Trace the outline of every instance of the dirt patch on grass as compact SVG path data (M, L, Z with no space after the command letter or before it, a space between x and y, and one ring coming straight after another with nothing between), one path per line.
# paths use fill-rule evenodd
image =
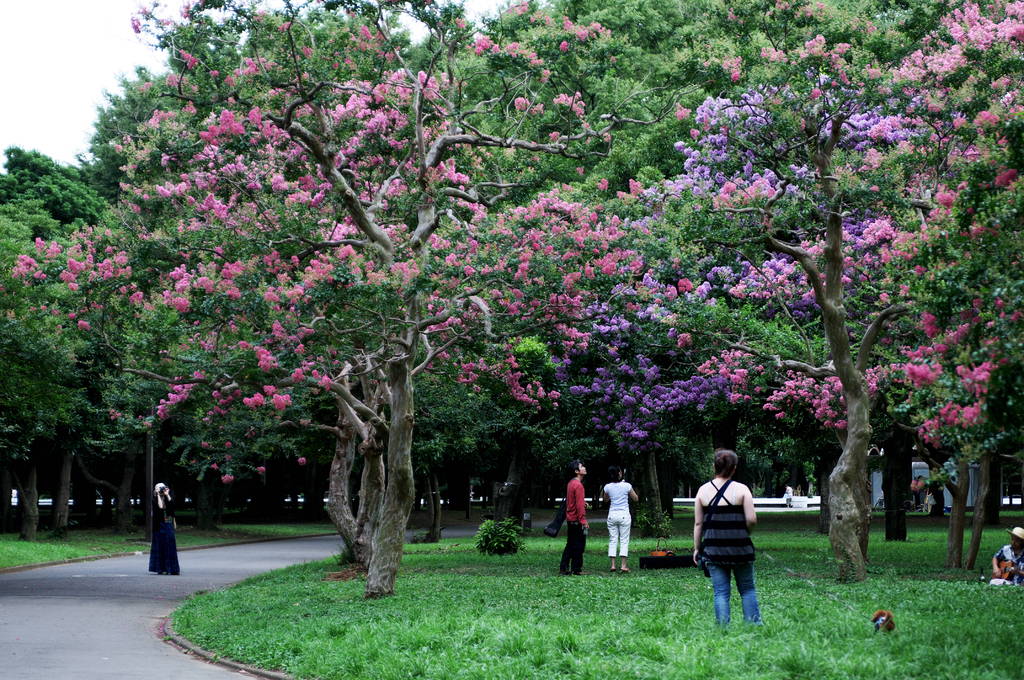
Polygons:
M365 569L357 567L350 567L340 571L327 573L324 577L323 581L347 581L362 578L366 575Z

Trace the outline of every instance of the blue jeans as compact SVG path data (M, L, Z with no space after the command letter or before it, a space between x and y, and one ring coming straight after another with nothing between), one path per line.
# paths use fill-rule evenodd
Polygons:
M730 623L730 574L735 575L736 584L740 595L745 622L759 625L762 623L756 594L753 563L749 563L734 565L720 565L708 563L708 568L714 593L714 606L717 623L722 625Z

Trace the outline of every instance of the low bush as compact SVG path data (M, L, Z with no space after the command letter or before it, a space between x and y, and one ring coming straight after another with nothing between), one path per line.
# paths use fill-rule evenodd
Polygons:
M482 553L492 555L508 555L520 552L525 547L521 529L517 521L513 518L507 518L499 521L486 520L482 523L475 537L476 548Z
M642 507L637 514L636 521L637 531L641 537L650 538L668 538L672 532L672 522L667 513L656 508Z

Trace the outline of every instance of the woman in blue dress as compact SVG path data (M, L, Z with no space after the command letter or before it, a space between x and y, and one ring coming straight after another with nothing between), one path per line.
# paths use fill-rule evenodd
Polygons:
M157 483L154 488L155 502L153 507L152 530L152 540L150 554L149 571L159 574L179 575L180 571L176 549L174 505L169 488L163 483Z

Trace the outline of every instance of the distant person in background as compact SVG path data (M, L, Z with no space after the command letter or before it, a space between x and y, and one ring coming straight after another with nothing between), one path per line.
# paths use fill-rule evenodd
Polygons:
M911 483L911 489L914 500L914 506L915 510L920 510L923 505L923 493L926 486L922 476L918 475Z
M932 506L934 505L934 498L932 493L929 489L926 494L924 500L924 514L930 514Z
M793 489L790 485L786 485L784 491L783 498L785 502L786 507L792 507Z
M638 497L631 484L623 480L624 474L623 470L617 466L609 466L608 475L613 481L604 486L603 495L604 502L609 503L607 522L609 537L608 555L610 559L610 572L616 572L616 554L620 557L621 572L626 573L630 571L627 565L630 538L631 520L629 500L637 501Z
M754 549L749 533L757 521L751 491L746 485L731 480L738 464L738 455L731 450L721 449L715 452L714 465L715 478L700 487L694 505L694 561L703 560L708 569L714 592L714 609L718 624L723 625L730 623L730 581L733 576L740 594L745 621L760 625L761 621L754 577Z
M155 500L153 508L152 527L152 540L150 554L149 571L159 574L179 575L180 571L176 548L174 503L168 486L163 483L157 483L154 489Z
M1015 527L1007 532L1011 533L1010 544L1004 546L992 557L992 578L989 585L1024 585L1024 527Z
M573 461L570 465L570 469L574 476L568 483L566 493L566 511L567 541L562 556L560 566L560 575L580 575L582 571L583 555L585 549L588 524L586 517L586 508L584 488L582 482L587 473L585 465L579 461Z

